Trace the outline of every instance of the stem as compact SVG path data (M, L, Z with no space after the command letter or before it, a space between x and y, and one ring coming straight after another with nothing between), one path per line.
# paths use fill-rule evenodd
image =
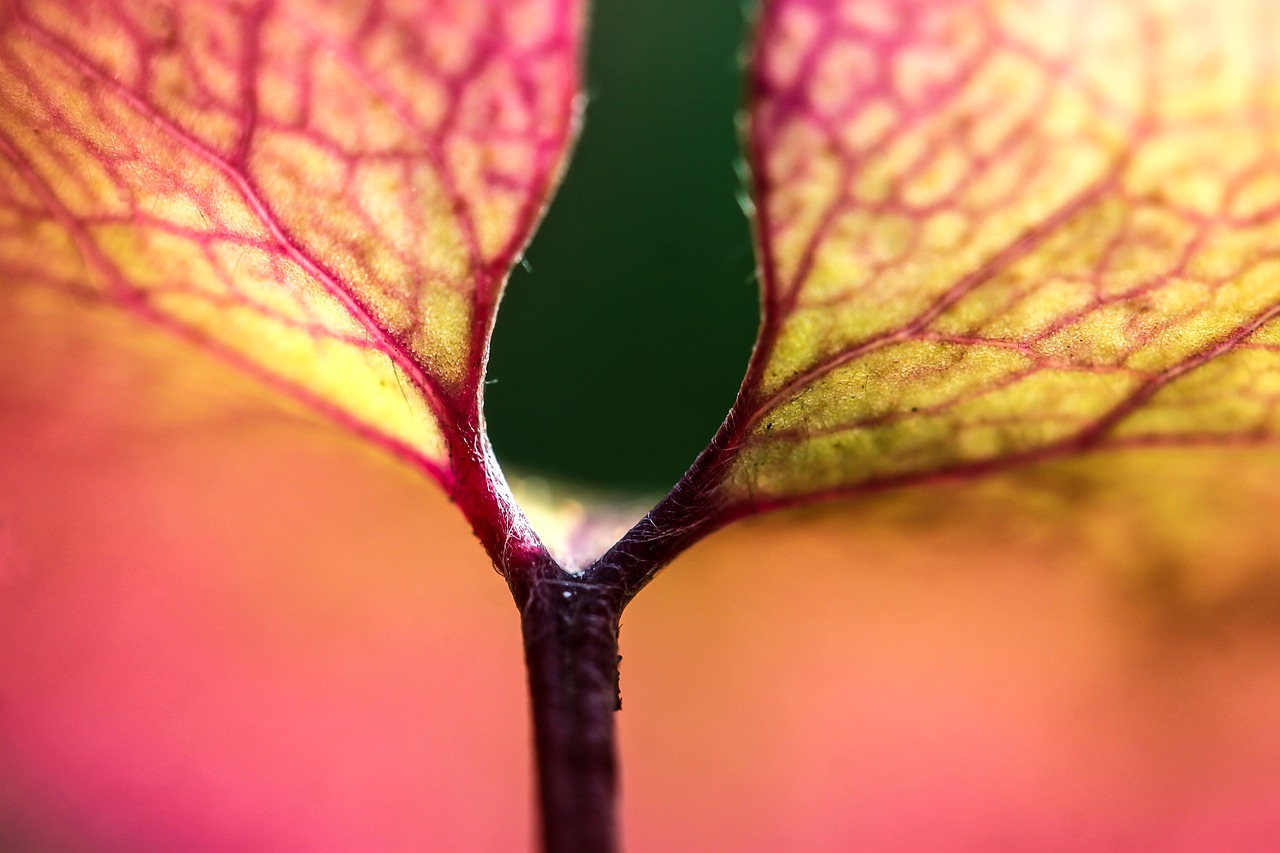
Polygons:
M620 590L613 584L593 583L587 575L571 575L549 565L535 575L512 585L521 614L534 729L543 851L547 853L612 853L617 850L616 813L617 773L613 713L620 708L618 689L618 630L622 603Z

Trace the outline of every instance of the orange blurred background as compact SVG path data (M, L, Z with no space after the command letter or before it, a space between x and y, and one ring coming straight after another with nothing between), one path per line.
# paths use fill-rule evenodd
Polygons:
M533 846L529 739L516 609L463 521L432 484L355 440L280 404L234 373L121 319L42 303L4 311L0 337L0 845L5 850L514 850ZM1271 850L1280 848L1280 610L1276 531L1231 532L1240 506L1271 497L1273 468L1222 480L1218 463L1159 499L1207 509L1158 542L1115 536L1110 517L1132 494L1115 484L1050 491L1021 475L977 490L948 485L744 524L716 535L679 560L625 614L622 637L624 835L630 851ZM1099 510L1065 512L1083 500Z

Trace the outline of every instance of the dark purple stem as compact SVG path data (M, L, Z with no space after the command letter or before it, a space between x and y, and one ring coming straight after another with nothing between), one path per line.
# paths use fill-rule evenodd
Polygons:
M614 714L620 707L618 688L618 631L623 598L619 585L594 579L587 573L571 575L549 560L510 582L520 609L533 719L543 849L547 853L611 853L618 849L616 811L617 777Z
M614 713L620 709L618 637L621 612L628 602L675 555L727 519L716 493L737 438L733 416L673 491L611 549L585 571L569 574L533 539L511 535L518 510L491 485L499 479L492 456L480 432L474 442L460 442L454 449L456 496L471 519L475 531L507 579L521 616L534 734L542 850L546 853L614 853L618 848L617 815L617 766Z

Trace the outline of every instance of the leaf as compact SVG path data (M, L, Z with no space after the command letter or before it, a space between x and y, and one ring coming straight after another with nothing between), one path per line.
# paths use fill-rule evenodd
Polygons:
M0 269L9 287L45 289L116 305L207 349L410 461L459 495L478 501L497 491L480 412L488 338L505 276L530 234L561 167L574 125L581 4L576 0L431 0L367 3L281 2L170 4L116 0L15 2L0 6L0 208Z
M1276 526L1252 524L1253 540L1230 539L1238 514L1267 512L1276 481L1250 446L1220 452L1190 478L1180 449L1112 452L1105 466L1052 461L967 482L864 497L833 512L742 527L688 554L688 567L627 618L636 652L627 651L630 817L637 848L669 849L688 844L766 850L797 843L836 848L873 839L917 849L974 849L998 837L1015 847L1162 848L1171 838L1241 849L1275 847L1276 663L1274 587L1222 582L1222 562L1247 569L1276 552ZM528 764L512 682L519 661L500 635L501 589L486 599L457 572L419 572L424 541L434 562L467 563L466 541L444 504L354 444L284 424L278 436L206 430L190 444L158 449L150 434L99 448L93 466L68 459L70 439L95 440L104 417L66 427L53 418L3 432L16 464L0 466L6 515L19 519L9 551L28 561L0 601L4 695L0 739L12 770L0 788L0 835L20 846L155 848L250 843L315 849L373 844L465 847L484 837L507 849L527 838L523 790L503 768ZM1213 644L1155 632L1072 572L1165 561L1183 554L1117 549L1113 534L1135 494L1189 533L1207 520L1187 510L1213 500L1196 586L1152 571L1151 605L1209 622ZM98 361L78 352L54 387L61 394L93 395ZM49 343L35 335L0 364L23 379ZM1214 614L1261 609L1262 630L1244 634ZM127 423L149 394L103 398ZM1090 502L1084 537L1060 516ZM1165 461L1174 456L1180 489L1164 495ZM0 404L0 424L24 413Z
M691 476L700 490L715 489L724 516L943 476L966 476L1089 450L1273 443L1280 434L1280 58L1275 41L1280 9L1266 0L1183 0L1117 3L853 0L773 0L763 5L752 63L747 137L761 257L764 317L757 348L731 419Z

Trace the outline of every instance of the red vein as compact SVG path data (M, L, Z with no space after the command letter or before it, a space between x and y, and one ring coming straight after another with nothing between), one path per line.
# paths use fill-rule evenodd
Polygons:
M118 268L101 252L76 219L61 203L7 135L0 130L0 154L12 164L52 215L72 237L87 267L96 268L115 289L116 301L140 319L196 344L224 362L246 373L258 381L308 407L343 427L415 466L449 489L454 479L449 469L410 445L383 432L302 386L265 369L242 353L154 309L141 292L128 286Z

